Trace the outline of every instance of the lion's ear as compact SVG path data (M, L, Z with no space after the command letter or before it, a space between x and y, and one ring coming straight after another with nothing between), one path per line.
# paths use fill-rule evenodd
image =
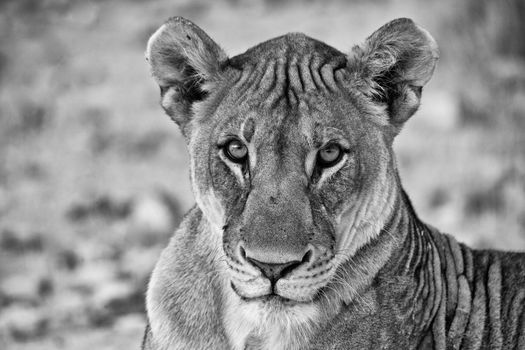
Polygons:
M221 63L227 60L227 56L217 44L201 29L190 21L180 17L172 17L152 35L148 42L146 53L146 58L150 65L153 77L160 86L161 94L161 105L169 116L180 125L183 130L191 115L191 106L193 102L204 99L207 93L206 87L219 76Z
M411 19L401 18L392 21L383 26L366 39L363 45L354 47L349 58L349 67L355 75L363 92L377 102L386 103L391 123L398 131L405 121L413 115L419 106L420 102L422 87L430 80L439 57L439 51L436 42L428 32L414 23Z

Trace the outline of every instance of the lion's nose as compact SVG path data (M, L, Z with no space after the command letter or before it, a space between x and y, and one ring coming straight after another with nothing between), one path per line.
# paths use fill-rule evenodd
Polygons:
M300 260L291 260L284 262L277 263L264 261L260 258L256 259L246 252L241 248L243 250L242 253L247 261L259 269L263 274L266 277L274 284L281 278L285 276L295 269L301 265L309 262L312 253L309 249Z
M291 261L286 263L278 264L267 263L256 260L255 259L247 258L248 261L260 269L264 276L268 278L271 282L273 284L279 279L283 277L288 273L300 265L302 261Z

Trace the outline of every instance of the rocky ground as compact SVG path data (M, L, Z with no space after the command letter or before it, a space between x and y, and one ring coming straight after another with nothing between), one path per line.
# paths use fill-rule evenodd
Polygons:
M442 47L442 61L424 95L422 108L400 136L396 144L404 184L423 219L474 246L525 250L525 70L521 53L489 44L501 42L498 35L489 36L479 28L496 33L504 28L500 8L490 8L485 22L468 23L460 17L468 10L450 1L291 1L284 4L277 1L222 0L213 2L184 0L142 2L118 0L114 1L21 0L0 2L0 198L0 349L138 349L145 323L143 299L149 274L160 252L185 211L194 204L188 180L187 159L181 134L158 107L158 91L150 76L143 54L147 39L169 15L182 15L196 22L233 55L265 39L291 31L302 31L346 51L378 27L394 17L411 17L429 29Z

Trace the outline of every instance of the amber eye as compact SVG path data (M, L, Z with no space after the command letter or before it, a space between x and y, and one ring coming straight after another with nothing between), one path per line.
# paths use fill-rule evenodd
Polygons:
M341 148L338 144L334 143L330 143L318 151L317 158L317 163L320 167L327 168L332 166L339 162L342 158L343 152Z
M228 159L229 159L233 162L238 163L243 163L246 161L248 154L248 148L240 141L235 139L228 142L224 147L224 152Z

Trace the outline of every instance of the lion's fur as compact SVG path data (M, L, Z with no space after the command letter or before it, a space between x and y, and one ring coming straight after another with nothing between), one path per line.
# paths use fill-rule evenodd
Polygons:
M406 18L387 23L348 55L302 34L294 33L267 41L231 59L201 29L181 17L170 19L150 39L146 53L153 75L161 88L161 105L182 130L188 143L192 185L197 204L187 215L162 254L151 277L146 301L149 325L142 348L151 350L196 349L323 349L518 348L525 345L525 257L518 254L473 251L419 221L401 185L392 148L393 139L420 104L422 87L430 80L438 58L438 48L430 34ZM323 170L316 165L318 149L334 141L345 150L340 162ZM249 161L242 166L231 162L221 148L232 136L248 146ZM256 260L273 265L294 262L294 269L271 283L252 262Z

